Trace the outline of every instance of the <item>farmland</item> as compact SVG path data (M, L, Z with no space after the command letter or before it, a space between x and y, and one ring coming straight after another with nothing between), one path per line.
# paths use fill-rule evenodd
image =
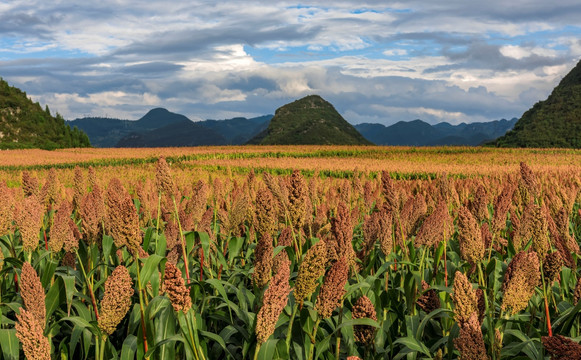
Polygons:
M0 151L0 245L3 259L0 274L0 352L3 359L31 358L108 359L112 358L191 359L350 359L437 358L441 359L580 358L581 278L577 270L581 229L581 150L528 149L305 146L190 147L186 148L20 150Z

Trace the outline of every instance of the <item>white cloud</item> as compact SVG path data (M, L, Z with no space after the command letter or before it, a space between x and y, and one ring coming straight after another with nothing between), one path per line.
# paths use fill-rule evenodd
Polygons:
M535 101L542 100L581 56L580 26L581 6L577 1L564 0L557 4L525 0L515 0L511 6L519 12L508 12L505 1L493 0L480 4L458 0L442 2L409 1L392 4L376 1L353 2L341 0L332 3L315 0L304 6L288 1L227 1L219 2L110 0L78 3L33 0L0 3L0 43L15 45L1 50L0 75L69 118L90 114L137 118L154 106L164 106L193 118L216 117L220 114L252 114L271 113L283 103L311 93L319 93L334 100L334 104L353 122L373 119L386 123L423 117L429 121L479 121L520 115Z

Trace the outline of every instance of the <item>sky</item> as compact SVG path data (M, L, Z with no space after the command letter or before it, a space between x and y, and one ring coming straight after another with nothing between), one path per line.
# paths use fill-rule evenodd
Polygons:
M348 1L171 1L103 0L96 1L38 0L1 0L0 5L0 77L26 92L30 97L70 120L87 116L101 116L137 120L152 108L163 107L194 120L260 116L273 113L278 107L307 95L318 94L330 102L352 124L367 122L388 124L419 119L432 123L446 121L454 124L518 117L535 103L544 99L581 58L581 2L577 0L542 1L512 0L468 1L464 0Z

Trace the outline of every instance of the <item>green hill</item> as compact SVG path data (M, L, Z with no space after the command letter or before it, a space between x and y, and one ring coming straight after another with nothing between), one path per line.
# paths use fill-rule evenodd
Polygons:
M33 103L23 91L10 85L0 78L0 149L33 148L51 149L77 147L90 147L90 142L86 134L75 127L71 129L59 114L51 116L48 106L44 109L37 103Z
M523 114L512 130L491 144L501 147L564 147L581 148L581 60L561 81L546 100L538 102L530 109Z
M267 129L250 140L247 144L279 145L308 144L331 145L366 145L371 143L367 140L350 124L339 114L331 104L317 95L311 95L278 108Z

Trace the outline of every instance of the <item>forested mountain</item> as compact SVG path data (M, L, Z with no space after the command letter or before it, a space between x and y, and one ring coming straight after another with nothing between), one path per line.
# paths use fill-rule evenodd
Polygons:
M301 144L342 145L366 145L371 143L367 140L335 110L333 106L318 95L310 95L281 107L277 109L267 128L257 136L250 140L248 144L279 145Z
M501 147L564 147L581 148L581 60L561 81L546 100L538 102L530 109L524 113L511 131L496 140L492 144Z
M363 123L354 126L366 139L378 145L419 146L460 145L477 146L489 141L493 140L503 135L515 125L517 118L509 120L504 119L487 122L469 123L471 124L462 123L458 125L452 125L446 122L439 123L435 125L431 125L421 120L416 120L407 122L401 121L395 124L388 126L377 124Z
M35 103L27 97L25 92L15 87L10 86L7 82L0 78L0 149L32 148L52 149L78 147L87 147L91 146L88 136L77 128L68 126L63 117L58 114L52 116L47 105L43 110L39 103Z

